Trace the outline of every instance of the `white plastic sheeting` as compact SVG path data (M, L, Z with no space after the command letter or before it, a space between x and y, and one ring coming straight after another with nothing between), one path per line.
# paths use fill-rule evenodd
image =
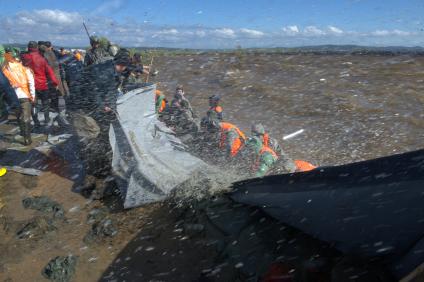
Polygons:
M113 124L110 131L110 141L113 153L112 167L120 189L125 198L124 207L129 208L166 199L175 187L180 186L184 189L182 184L195 176L198 171L206 169L207 165L203 161L184 151L185 146L179 139L175 137L173 132L157 119L155 112L155 95L156 85L152 85L133 90L118 98L117 113L118 121Z

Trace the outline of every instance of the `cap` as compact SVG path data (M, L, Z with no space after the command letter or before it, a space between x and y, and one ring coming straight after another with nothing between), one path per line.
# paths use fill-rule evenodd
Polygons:
M212 101L216 101L216 102L220 100L220 96L218 95L213 95L209 97L209 100Z
M38 48L38 46L37 42L33 41L29 41L28 46L28 48Z
M114 58L114 63L117 65L124 65L126 66L130 64L130 57L129 52L127 49L123 48L119 50Z

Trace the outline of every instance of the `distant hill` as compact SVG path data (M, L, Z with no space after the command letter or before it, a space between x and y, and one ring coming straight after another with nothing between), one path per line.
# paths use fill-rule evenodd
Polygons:
M318 45L316 46L283 47L259 48L245 48L223 49L200 49L180 48L158 47L135 47L125 46L125 48L132 49L139 51L147 51L154 50L163 53L193 53L216 52L233 52L237 51L250 52L267 52L276 53L299 54L325 54L329 55L334 54L377 55L424 55L424 47L417 46L415 47L391 46L384 47L349 45ZM2 44L5 46L11 46L18 47L23 50L27 48L26 44L18 44ZM87 47L63 46L65 48L70 49L87 49ZM63 47L61 46L55 46L58 48Z
M284 47L262 48L246 48L224 49L190 49L158 47L157 48L147 47L141 47L131 48L140 51L154 50L164 52L179 52L183 53L198 52L233 52L237 51L252 52L263 52L295 54L307 53L316 54L348 54L365 55L369 54L380 55L398 55L402 54L417 55L424 55L424 47L407 47L397 46L379 47L369 46L347 45L319 45L317 46Z
M396 55L401 54L405 54L424 55L424 48L419 46L415 47L390 46L384 47L365 46L351 45L320 45L318 46L304 46L293 48L281 48L287 51L305 53L334 54L380 54L382 55L387 54L387 55L391 54Z

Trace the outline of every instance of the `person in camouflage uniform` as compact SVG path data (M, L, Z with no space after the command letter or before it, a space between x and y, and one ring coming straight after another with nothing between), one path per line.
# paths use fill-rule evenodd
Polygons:
M264 146L268 147L278 156L278 160L276 166L274 166L278 168L278 172L286 173L290 173L296 171L296 166L294 162L282 149L276 139L269 136L264 127L261 123L257 124L253 124L252 127L251 132L254 137L261 141Z
M277 154L269 147L264 145L262 141L257 136L250 138L247 142L247 146L253 151L254 157L254 162L252 167L253 173L255 177L262 177L266 175L271 169L275 164L277 162L278 158Z
M91 49L88 50L85 56L84 61L85 65L87 66L104 62L108 60L113 58L109 53L109 52L100 46L100 39L96 36L90 36L90 41Z

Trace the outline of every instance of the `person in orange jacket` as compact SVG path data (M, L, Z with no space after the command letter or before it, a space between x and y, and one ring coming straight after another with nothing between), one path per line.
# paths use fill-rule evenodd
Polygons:
M282 154L282 150L278 142L275 138L270 137L268 132L266 132L264 126L260 123L256 124L253 124L251 130L252 135L258 137L262 141L264 145L270 147L276 154L280 156Z
M218 132L218 147L222 150L226 150L227 156L234 157L237 155L244 145L246 141L246 137L244 133L236 126L230 123L226 122L221 122L216 118L215 114L211 114L211 118L209 119L207 128L209 132Z
M206 116L202 118L201 122L201 126L203 127L207 126L207 125L212 118L216 118L219 122L223 121L223 110L221 106L219 104L220 98L218 95L214 95L209 97L209 108L207 112L206 111Z
M264 146L268 147L274 151L278 157L278 161L275 167L278 167L278 172L283 173L291 173L297 171L297 167L295 163L283 150L276 139L269 136L269 135L265 130L264 126L259 123L257 124L253 124L251 131L254 138L258 138L264 145Z
M31 136L31 115L35 102L35 86L33 73L30 69L25 67L13 56L13 52L11 48L6 48L5 61L1 69L4 75L9 81L15 92L20 104L20 110L17 116L18 122L23 140L24 145L28 145L32 143Z
M270 137L266 131L263 125L261 123L252 125L252 136L259 138L263 142L264 146L271 148L280 158L279 163L284 164L285 172L302 172L309 171L317 167L306 161L300 160L293 160L286 155L279 145L278 141L275 139Z

